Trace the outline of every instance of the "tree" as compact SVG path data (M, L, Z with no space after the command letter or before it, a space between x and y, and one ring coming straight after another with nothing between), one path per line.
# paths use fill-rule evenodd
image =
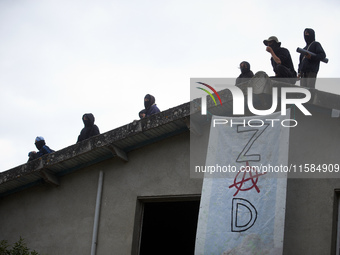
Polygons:
M30 250L25 243L23 238L20 237L19 241L17 241L11 249L10 245L9 245L7 240L4 240L0 241L0 255L40 255L35 250L31 251Z

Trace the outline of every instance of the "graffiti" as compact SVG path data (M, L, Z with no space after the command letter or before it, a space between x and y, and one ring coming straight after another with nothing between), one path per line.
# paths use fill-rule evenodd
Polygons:
M236 130L238 134L246 132L253 132L253 134L248 141L241 151L236 160L236 162L246 162L246 165L240 168L240 170L235 177L232 185L229 186L230 189L235 187L236 191L232 196L236 196L240 191L249 191L255 189L257 193L260 193L260 189L257 185L259 177L266 173L260 173L257 168L249 165L249 161L252 162L257 162L261 161L261 154L249 154L250 149L257 140L264 132L268 128L269 124L265 123L264 125L255 127L251 126L246 126L238 125ZM246 199L240 198L232 198L231 223L231 232L243 232L249 229L254 225L257 218L257 211L254 205Z
M231 188L235 187L237 190L233 196L236 196L239 192L240 191L246 191L250 190L254 188L258 192L256 193L260 193L260 189L257 185L258 179L258 177L265 174L266 173L259 173L257 172L257 168L253 167L250 167L248 162L246 162L246 166L241 168L239 172L237 174L232 185L228 187ZM243 173L241 180L239 180L239 175ZM249 182L252 184L247 184L245 183ZM244 184L245 186L246 187L242 188ZM249 175L248 179L247 175Z
M206 163L207 166L215 166L217 171L218 166L227 166L234 167L235 171L226 172L226 175L217 175L212 179L210 173L205 175L201 203L195 246L196 254L222 254L226 255L243 254L283 254L283 241L286 194L286 179L277 178L276 172L264 171L262 167L270 165L275 167L288 164L289 130L278 125L274 126L266 118L280 121L284 118L278 113L271 115L249 121L250 118L235 118L233 127L226 127L226 125L218 125L210 130L209 140ZM212 120L222 119L218 116L214 116ZM288 110L288 119L291 114ZM231 118L225 118L228 122Z
M255 142L263 133L268 127L270 124L266 122L264 122L263 126L255 126L257 127L250 126L246 126L238 125L237 128L237 133L251 132L255 132L249 140L245 147L244 147L236 160L236 162L244 162L255 161L257 162L261 160L261 155L259 154L255 154L249 155L247 154Z
M253 226L257 218L257 211L256 209L248 200L240 198L233 198L232 201L232 210L231 231L234 232L242 232L247 230ZM242 207L246 210L241 213Z

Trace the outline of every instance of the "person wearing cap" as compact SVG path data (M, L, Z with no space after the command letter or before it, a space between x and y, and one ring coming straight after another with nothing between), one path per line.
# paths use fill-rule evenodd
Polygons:
M42 136L37 136L35 140L35 143L36 147L39 151L37 152L33 151L29 152L28 156L29 156L28 162L29 161L30 161L38 158L46 154L48 154L53 152L55 151L51 149L46 145L45 140Z
M300 85L304 87L315 88L316 79L319 69L320 61L326 57L326 54L319 42L315 41L315 34L314 30L310 28L306 28L304 31L304 38L307 45L302 49L315 53L315 57L310 54L301 54L299 59L298 74L298 78L302 77L301 78Z
M270 77L274 79L280 78L279 80L283 80L284 81L293 84L295 84L297 78L297 74L294 68L290 53L289 53L288 49L281 47L281 43L276 36L272 36L262 42L267 46L265 50L271 54L271 62L273 69L275 73L275 77ZM284 78L284 80L282 79L281 78Z
M245 82L252 78L254 75L252 71L250 69L250 64L248 62L244 61L240 63L240 67L241 73L236 80L235 86L241 83Z

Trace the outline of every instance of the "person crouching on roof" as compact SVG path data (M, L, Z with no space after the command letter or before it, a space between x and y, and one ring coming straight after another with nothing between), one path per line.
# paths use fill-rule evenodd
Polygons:
M29 152L28 156L29 156L28 162L29 161L31 161L40 157L46 154L48 154L54 152L54 150L50 149L46 144L44 138L41 136L37 136L35 140L35 144L37 149L39 150L38 152L34 151Z
M147 94L144 98L144 105L145 109L140 112L139 113L140 118L143 118L148 117L159 112L161 112L155 103L155 97L149 94Z
M270 78L283 81L291 84L295 84L297 79L297 74L294 68L294 67L289 50L283 47L281 47L281 43L276 36L272 36L265 40L263 42L266 47L266 51L270 53L271 55L271 63L276 76Z

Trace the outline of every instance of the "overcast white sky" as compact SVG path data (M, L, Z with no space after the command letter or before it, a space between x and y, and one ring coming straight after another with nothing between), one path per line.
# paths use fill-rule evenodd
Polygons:
M290 52L297 70L299 54L295 51L297 47L304 47L303 30L307 27L313 28L329 59L329 64L321 63L319 77L339 77L340 57L340 30L340 4L338 0L312 1L215 1L181 0L161 1L99 0L95 1L77 0L0 0L0 107L2 115L0 129L0 172L27 162L28 151L36 150L34 143L35 136L43 136L51 149L59 150L75 143L83 125L81 118L84 113L92 112L102 133L129 123L138 118L138 113L143 107L143 97L149 93L154 95L159 109L166 110L190 100L190 78L237 77L240 72L237 65L244 60L250 62L253 73L262 70L273 76L269 53L265 51L263 40L274 34ZM340 88L324 88L317 83L317 89L339 93Z

